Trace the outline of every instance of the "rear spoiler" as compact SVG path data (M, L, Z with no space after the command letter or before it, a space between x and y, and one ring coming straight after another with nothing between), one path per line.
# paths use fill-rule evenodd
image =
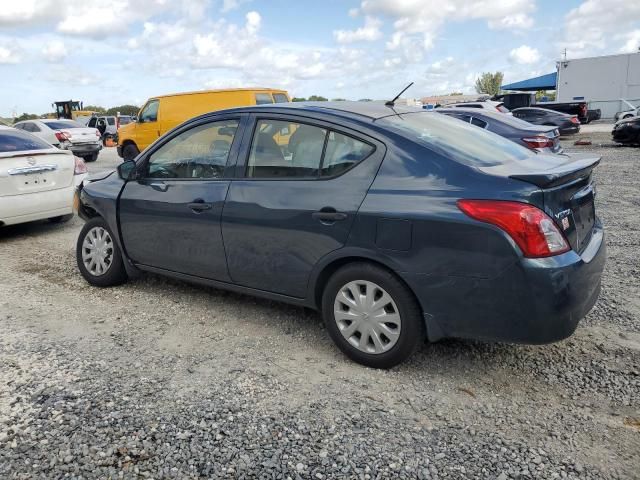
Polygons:
M545 171L510 175L509 178L524 181L535 185L542 188L551 188L589 175L591 171L600 163L602 157L589 157L585 158L580 158Z

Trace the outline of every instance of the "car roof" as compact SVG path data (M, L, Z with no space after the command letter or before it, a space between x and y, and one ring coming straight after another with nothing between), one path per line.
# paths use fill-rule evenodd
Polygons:
M44 123L58 122L62 121L77 122L76 120L70 119L60 118L62 119L36 119Z
M441 107L434 110L440 112L449 112L458 114L463 113L467 113L471 115L482 116L480 115L487 116L500 120L505 116L505 113L500 112L489 109L482 109L459 107L452 108L448 107Z
M400 105L388 106L382 101L363 102L351 101L342 101L330 102L326 101L324 102L299 102L268 104L234 108L226 111L249 111L268 110L280 113L293 113L302 112L330 114L346 118L375 120L390 116L407 113L428 112L420 107L411 107Z
M539 107L520 107L513 110L511 111L528 110L541 111L546 113L550 113L554 114L572 116L570 115L565 113Z

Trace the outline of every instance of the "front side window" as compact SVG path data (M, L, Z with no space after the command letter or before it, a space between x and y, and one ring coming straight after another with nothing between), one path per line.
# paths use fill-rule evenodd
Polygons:
M373 152L373 146L349 136L317 126L280 120L264 120L257 121L247 168L247 178L304 178L309 179L339 175L361 161Z
M274 103L273 99L270 94L266 93L256 93L255 96L256 101L256 105L266 104L270 104Z
M156 122L158 114L159 102L158 100L150 100L146 105L141 112L139 121L140 123L149 122Z
M229 154L238 126L238 120L223 120L194 127L174 137L152 154L149 159L147 167L147 177L152 178L170 178L174 179L203 178L215 179L223 177Z
M274 93L273 96L275 103L288 103L289 101L287 95L280 93Z

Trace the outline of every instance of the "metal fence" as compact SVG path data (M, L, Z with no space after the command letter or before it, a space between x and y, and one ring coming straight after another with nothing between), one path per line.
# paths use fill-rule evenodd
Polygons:
M607 100L605 101L591 101L587 104L589 109L601 109L601 114L603 119L612 119L617 112L628 110L631 108L628 105L619 100ZM634 105L640 105L640 98L633 99L625 99L630 103Z

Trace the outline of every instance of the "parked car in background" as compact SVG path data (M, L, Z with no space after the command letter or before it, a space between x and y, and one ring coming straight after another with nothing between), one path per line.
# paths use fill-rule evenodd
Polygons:
M100 135L104 146L107 140L113 140L114 142L118 142L118 129L122 126L127 125L133 122L133 117L126 115L117 116L113 115L97 115L89 119L87 126L92 128L96 128L102 134Z
M536 107L576 116L580 123L589 123L588 105L588 101L558 102L538 102L535 93L523 92L517 93L510 93L494 96L493 99L499 101L503 101L505 106L512 111L517 108L528 107Z
M588 124L593 121L600 120L602 115L601 113L601 109L588 109L587 114L587 119L585 123Z
M617 123L618 120L630 118L640 115L640 106L636 106L624 99L619 99L630 108L629 109L618 112L614 115L614 119Z
M554 127L534 125L518 118L489 110L468 109L460 108L438 108L436 112L457 118L465 122L490 131L510 140L537 151L547 153L562 153L562 148L559 141L560 135L558 129Z
M580 123L576 116L536 107L527 107L523 108L517 108L511 112L515 117L530 123L538 125L554 126L557 127L561 135L568 135L580 132Z
M612 133L613 140L620 143L629 144L636 144L640 145L640 116L636 116L634 117L630 117L617 121L614 125Z
M58 149L39 137L18 129L0 126L0 226L22 223L43 219L48 219L53 222L62 222L72 218L74 191L87 175L87 169L82 159L74 156L70 151Z
M143 150L165 133L183 122L200 114L232 107L290 102L287 92L283 90L265 89L228 89L222 90L198 91L160 96L149 99L139 112L137 122L123 126L118 131L118 155L126 160L134 159Z
M37 136L60 149L67 150L89 162L95 161L102 147L100 132L95 128L86 127L74 120L60 119L39 119L19 122L14 125L15 128L25 131Z
M434 112L370 102L318 102L228 109L194 118L168 133L137 157L80 189L79 215L87 221L78 237L76 253L79 271L90 284L103 287L124 283L130 275L147 271L321 310L331 339L353 360L372 367L387 368L404 361L424 339L458 337L530 343L552 342L569 336L597 299L605 257L603 228L595 213L592 171L601 159L597 156L572 157L539 154L495 134Z
M492 101L490 100L484 100L486 101L469 102L453 103L446 105L440 108L470 108L488 110L493 111L497 111L501 113L508 113L511 111L505 107L503 102Z

